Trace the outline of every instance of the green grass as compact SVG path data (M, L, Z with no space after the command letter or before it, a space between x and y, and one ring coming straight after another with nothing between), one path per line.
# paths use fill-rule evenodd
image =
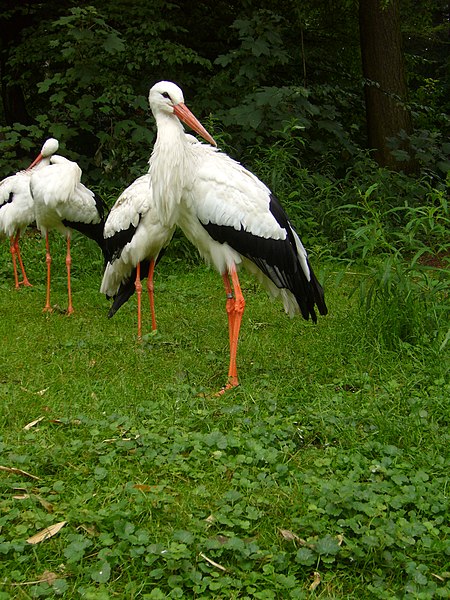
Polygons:
M24 238L23 254L33 288L14 291L7 243L0 248L0 465L28 472L38 478L0 470L0 599L47 597L102 599L212 598L216 599L361 598L447 598L450 592L450 543L448 538L449 408L448 354L433 343L387 349L364 319L353 290L360 277L357 271L338 278L339 265L322 264L330 313L315 326L300 319L289 319L248 276L241 276L247 302L238 355L241 386L219 398L213 395L225 382L228 364L228 334L221 278L198 262L185 264L173 254L161 262L155 279L158 333L151 334L147 301L144 305L144 341L137 343L135 298L108 321L108 302L98 293L102 264L94 246L79 236L73 240L73 315L41 313L45 298L44 245L33 233ZM63 241L52 235L54 278L51 303L67 307ZM68 522L54 537L33 546L25 541L44 528L62 521ZM39 417L44 419L26 431L23 427Z

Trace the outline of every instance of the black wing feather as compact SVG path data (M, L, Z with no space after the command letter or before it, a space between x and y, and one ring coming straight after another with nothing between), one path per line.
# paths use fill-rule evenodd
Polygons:
M269 209L281 227L283 227L287 232L287 236L296 254L296 245L293 227L290 222L279 201L275 195L271 193ZM325 316L328 312L325 302L323 289L314 273L308 258L307 263L309 269L310 275L309 287L312 292L314 298L314 302L322 316Z
M109 256L109 260L111 263L120 258L122 252L124 247L132 240L137 228L138 227L131 224L126 230L122 230L117 232L111 237L105 238L105 242L107 250Z
M64 225L69 228L77 231L96 242L100 248L102 252L104 258L106 263L108 258L107 251L105 245L105 241L103 235L104 221L97 223L87 223L75 222L64 219L62 221Z
M15 192L11 191L8 197L4 202L0 203L0 206L5 206L13 201L14 197L14 193Z

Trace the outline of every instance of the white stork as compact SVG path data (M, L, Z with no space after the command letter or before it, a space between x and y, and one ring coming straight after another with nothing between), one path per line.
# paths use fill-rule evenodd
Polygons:
M82 171L76 163L58 155L53 155L50 160L50 164L38 170L31 175L30 188L35 206L36 224L46 239L47 287L46 304L43 310L51 312L50 298L51 260L49 245L49 230L56 229L66 237L67 243L66 265L67 269L68 301L67 314L73 314L70 269L71 265L70 242L72 230L77 230L97 242L104 254L103 228L104 224L104 206L100 199L96 198L93 192L81 183Z
M30 179L33 172L49 164L51 156L58 150L58 141L50 137L44 144L39 155L41 158L38 162L34 161L28 168L4 179L0 183L0 234L8 236L10 240L10 249L12 257L15 283L15 288L19 289L20 285L31 286L26 274L19 248L19 240L22 233L35 219L34 203L30 191ZM19 282L16 258L18 262L22 273L23 280Z
M175 83L164 81L152 86L149 95L149 103L157 124L157 139L149 162L152 181L153 200L162 224L168 227L178 224L189 240L196 245L202 257L221 273L227 297L226 305L229 327L230 359L227 384L222 388L222 392L239 384L236 363L238 339L245 303L236 269L241 263L253 273L272 295L280 297L286 312L291 316L300 312L305 319L317 320L315 308L323 315L327 314L323 291L309 263L306 251L276 197L258 178L224 153L204 144L188 143L180 119L211 144L216 145L213 139L184 103L183 93Z
M152 329L156 331L153 288L153 273L155 265L164 252L173 235L175 227L162 225L156 210L153 199L150 175L146 174L138 178L123 191L110 211L104 227L104 234L108 259L101 285L100 291L114 300L107 317L112 317L122 304L126 302L136 289L138 316L138 339L142 337L141 312L141 269L143 273L142 279L147 276L147 284L152 320Z
M154 287L153 280L154 268L163 255L174 234L175 226L165 226L160 219L154 202L150 175L147 173L137 179L121 193L108 215L105 223L104 232L106 251L108 258L100 289L109 298L113 298L113 302L108 314L110 319L117 311L136 291L137 295L138 329L138 340L142 337L141 302L142 286L141 280L147 277L147 285L153 330L157 330L154 303ZM186 134L187 141L191 144L198 144L198 140L190 134Z

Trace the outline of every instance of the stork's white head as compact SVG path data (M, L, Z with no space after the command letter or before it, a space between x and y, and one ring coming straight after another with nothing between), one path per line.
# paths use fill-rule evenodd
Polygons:
M56 153L59 147L59 143L57 139L53 138L50 138L46 140L46 141L43 145L41 150L41 154L43 158L45 158L51 156Z
M174 83L167 81L161 81L156 84L150 89L149 96L149 104L158 125L158 116L165 114L172 114L185 123L212 145L217 146L216 142L184 103L183 91Z
M167 81L160 81L151 88L149 94L149 101L150 107L155 117L158 112L174 113L174 107L180 103L184 103L183 91L174 83Z
M41 162L42 160L53 156L58 149L59 145L58 141L54 138L49 138L43 145L41 151L36 158L30 165L27 170L31 169Z

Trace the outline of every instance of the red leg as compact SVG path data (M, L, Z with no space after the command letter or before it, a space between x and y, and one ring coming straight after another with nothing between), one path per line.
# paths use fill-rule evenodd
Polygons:
M16 257L17 250L16 248L14 236L11 236L10 241L10 250L12 258L14 275L15 283L15 289L19 289L20 284L19 284L17 268Z
M142 337L141 311L141 302L142 286L140 276L140 263L138 263L136 267L136 273L135 286L137 297L138 322L138 339L140 340Z
M68 298L68 307L67 312L70 316L74 311L72 304L71 281L71 264L72 262L70 250L70 242L71 244L70 234L67 234L67 249L66 260L67 276Z
M157 327L155 314L154 297L154 288L153 279L155 263L153 259L150 262L147 281L147 289L148 293L151 312L152 326L152 331L156 331Z
M20 267L22 272L23 280L22 282L19 282L19 286L21 284L25 286L32 287L27 277L21 256L19 246L20 232L17 232L15 238L14 242L14 246L16 251L17 257L19 261Z
M226 307L228 316L229 326L230 352L230 359L228 377L228 382L219 393L219 395L230 389L239 385L236 360L239 335L242 318L245 307L245 300L242 293L236 268L233 266L228 273L223 274L223 279L227 296L227 302ZM229 277L230 275L234 291L234 295L231 287Z
M235 299L233 293L229 275L227 270L222 276L226 293L226 310L228 318L229 332L229 344L231 348L234 316Z
M50 304L50 292L51 270L51 263L52 261L50 253L49 245L49 241L48 230L46 233L46 253L47 275L47 283L46 300L46 304L42 312L53 312Z

